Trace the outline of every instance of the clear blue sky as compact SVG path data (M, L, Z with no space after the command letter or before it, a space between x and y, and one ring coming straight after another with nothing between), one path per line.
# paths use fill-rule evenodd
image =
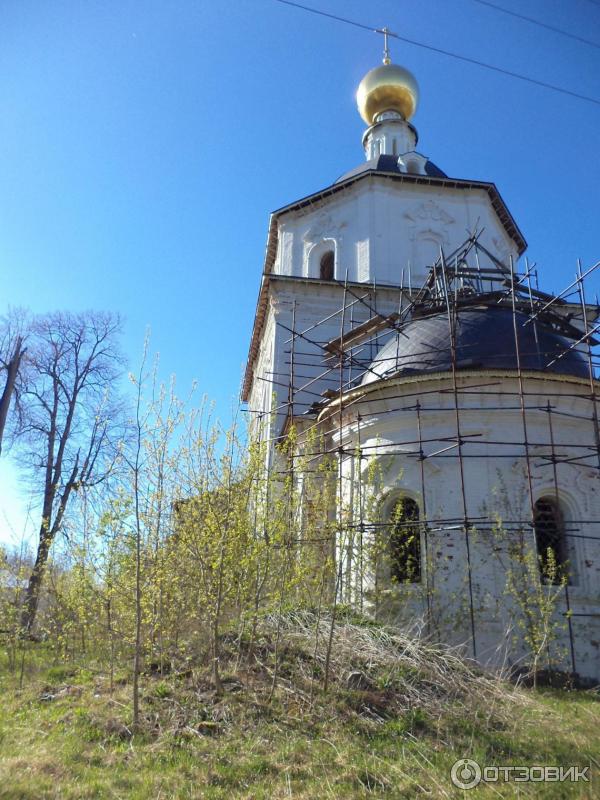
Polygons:
M175 372L182 392L195 377L225 416L238 390L254 313L270 211L325 186L363 159L360 142L363 126L354 106L354 91L363 74L381 61L381 37L267 0L233 0L229 3L183 0L108 0L66 1L6 0L0 3L0 262L4 304L27 306L33 310L102 308L121 312L125 319L124 348L135 367L147 325L152 329L152 349L160 352L164 374ZM420 136L419 149L452 177L494 180L529 243L529 257L538 263L545 288L557 290L571 281L577 256L587 264L600 257L599 224L600 198L599 107L398 42L392 42L392 59L410 68L421 86L421 103L414 120ZM306 0L306 4L475 58L600 99L600 50L499 13L472 0L371 0ZM600 0L497 0L497 4L600 43ZM0 539L8 517L19 523L7 463L0 466Z

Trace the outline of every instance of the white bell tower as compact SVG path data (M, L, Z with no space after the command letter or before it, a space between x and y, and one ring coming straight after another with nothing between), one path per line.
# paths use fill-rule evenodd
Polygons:
M267 419L275 426L268 438L278 435L289 415L310 417L310 409L331 386L322 369L322 344L339 337L342 325L339 312L344 295L355 298L342 324L348 329L375 316L391 315L419 289L441 249L448 254L461 245L470 231L481 230L480 242L501 261L518 258L527 244L493 183L450 177L417 149L418 135L411 121L418 105L420 92L416 79L409 70L391 62L387 42L388 29L384 29L384 63L366 73L356 93L357 108L367 127L361 140L366 160L321 190L277 210L271 215L265 260L242 394L253 417ZM292 358L292 341L296 356Z

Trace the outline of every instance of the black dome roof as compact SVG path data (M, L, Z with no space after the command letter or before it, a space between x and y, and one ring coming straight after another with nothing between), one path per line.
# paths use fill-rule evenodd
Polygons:
M388 155L382 155L361 164L357 167L342 175L335 183L339 183L343 181L357 176L364 173L371 172L393 173L402 174L398 164L398 156ZM427 176L443 178L448 176L432 162L427 160L425 164L425 173Z
M452 367L448 317L445 312L412 320L381 349L362 381L363 385L385 378L406 374L450 371ZM517 364L512 309L498 306L484 307L479 306L459 309L456 322L456 369L487 369L516 370ZM525 313L517 311L516 316L521 369L544 371L584 378L589 376L587 360L582 352L575 349L566 352L573 342L537 321L524 325L529 318ZM565 354L552 365L547 365L561 353Z

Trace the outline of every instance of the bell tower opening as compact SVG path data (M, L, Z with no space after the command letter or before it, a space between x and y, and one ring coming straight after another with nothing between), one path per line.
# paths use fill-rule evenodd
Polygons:
M322 256L320 260L320 267L319 276L321 280L331 281L334 280L334 250L327 250Z

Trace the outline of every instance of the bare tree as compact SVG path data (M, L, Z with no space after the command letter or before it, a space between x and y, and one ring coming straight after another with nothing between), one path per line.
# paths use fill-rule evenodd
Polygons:
M57 312L35 318L27 354L27 376L21 396L23 427L18 447L37 491L41 485L41 517L36 558L26 589L21 621L22 628L30 633L35 620L41 588L51 545L61 528L69 501L79 488L93 485L105 479L112 469L109 454L116 452L119 435L115 428L118 417L118 408L113 397L114 387L123 367L117 344L120 322L119 318L109 313L88 312L80 313Z

